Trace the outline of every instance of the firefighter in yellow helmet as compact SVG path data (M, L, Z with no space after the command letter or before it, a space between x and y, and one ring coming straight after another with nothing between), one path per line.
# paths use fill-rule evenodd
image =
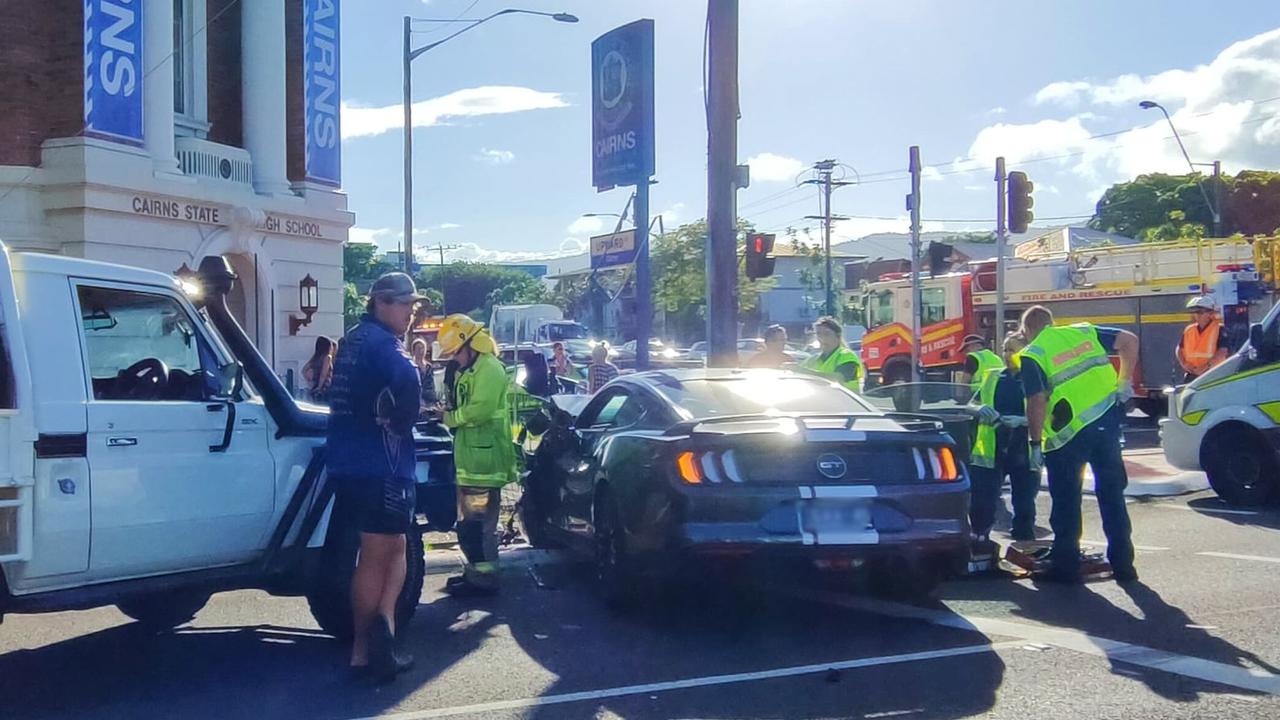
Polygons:
M464 315L457 314L446 317L437 339L443 356L451 358L457 366L452 384L446 388L444 423L454 432L454 454L459 505L458 540L467 562L463 574L449 579L445 591L456 596L492 595L498 591L498 526L501 488L516 479L515 456L508 410L508 383L504 367L495 356L496 345L479 323Z

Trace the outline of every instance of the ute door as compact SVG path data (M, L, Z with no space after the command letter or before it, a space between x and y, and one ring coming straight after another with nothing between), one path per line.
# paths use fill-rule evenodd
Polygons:
M30 561L33 557L33 509L35 492L33 466L35 440L33 395L25 344L8 252L0 243L0 563L11 561ZM73 509L69 516L57 518L67 521L68 528L59 524L58 530L65 529L68 542L61 565L71 572L82 569L87 556L87 537L77 537L77 530L87 530L87 516L81 518ZM17 585L14 576L10 575L10 587Z
M161 573L243 562L252 558L267 534L274 506L274 468L261 404L251 400L233 379L235 366L215 349L190 305L173 289L76 280L75 284L87 389L87 454L92 482L90 575L105 578Z

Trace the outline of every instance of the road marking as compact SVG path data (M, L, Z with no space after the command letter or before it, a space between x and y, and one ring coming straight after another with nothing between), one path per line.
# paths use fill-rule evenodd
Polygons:
M1169 551L1171 548L1158 546L1133 545L1133 548L1138 551L1149 552L1156 552ZM1103 541L1080 540L1081 545L1093 547L1106 547L1107 543Z
M1280 557L1274 557L1240 554L1217 552L1206 552L1195 553L1198 555L1219 558L1276 563L1280 563Z
M382 715L356 720L423 720L472 714L484 714L498 711L554 705L609 698L781 678L839 670L844 670L986 653L1023 645L1023 641L1008 641L902 654L778 668L769 670L699 677L686 679L526 698L499 701Z
M1157 503L1156 506L1168 509L1176 509L1197 512L1237 515L1254 516L1261 514L1257 511L1228 509L1224 508L1194 507L1177 503Z
M1170 652L1092 635L1079 630L1018 622L986 617L961 615L950 611L928 609L868 598L855 597L828 592L789 593L789 594L852 609L992 635L1019 638L1017 643L1036 642L1146 668L1257 692L1280 695L1280 676L1260 669L1243 667Z

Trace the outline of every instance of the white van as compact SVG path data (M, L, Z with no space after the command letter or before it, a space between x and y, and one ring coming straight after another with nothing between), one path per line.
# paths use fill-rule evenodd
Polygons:
M1168 418L1160 422L1160 434L1165 456L1173 466L1187 470L1204 470L1214 491L1227 502L1234 505L1253 505L1280 501L1280 304L1276 304L1261 323L1251 325L1248 343L1234 356L1170 395Z

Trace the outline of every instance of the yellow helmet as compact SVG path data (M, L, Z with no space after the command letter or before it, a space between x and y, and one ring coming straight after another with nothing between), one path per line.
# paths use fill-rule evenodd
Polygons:
M437 336L437 341L440 346L442 356L450 358L482 332L482 325L465 314L451 314L444 320Z

